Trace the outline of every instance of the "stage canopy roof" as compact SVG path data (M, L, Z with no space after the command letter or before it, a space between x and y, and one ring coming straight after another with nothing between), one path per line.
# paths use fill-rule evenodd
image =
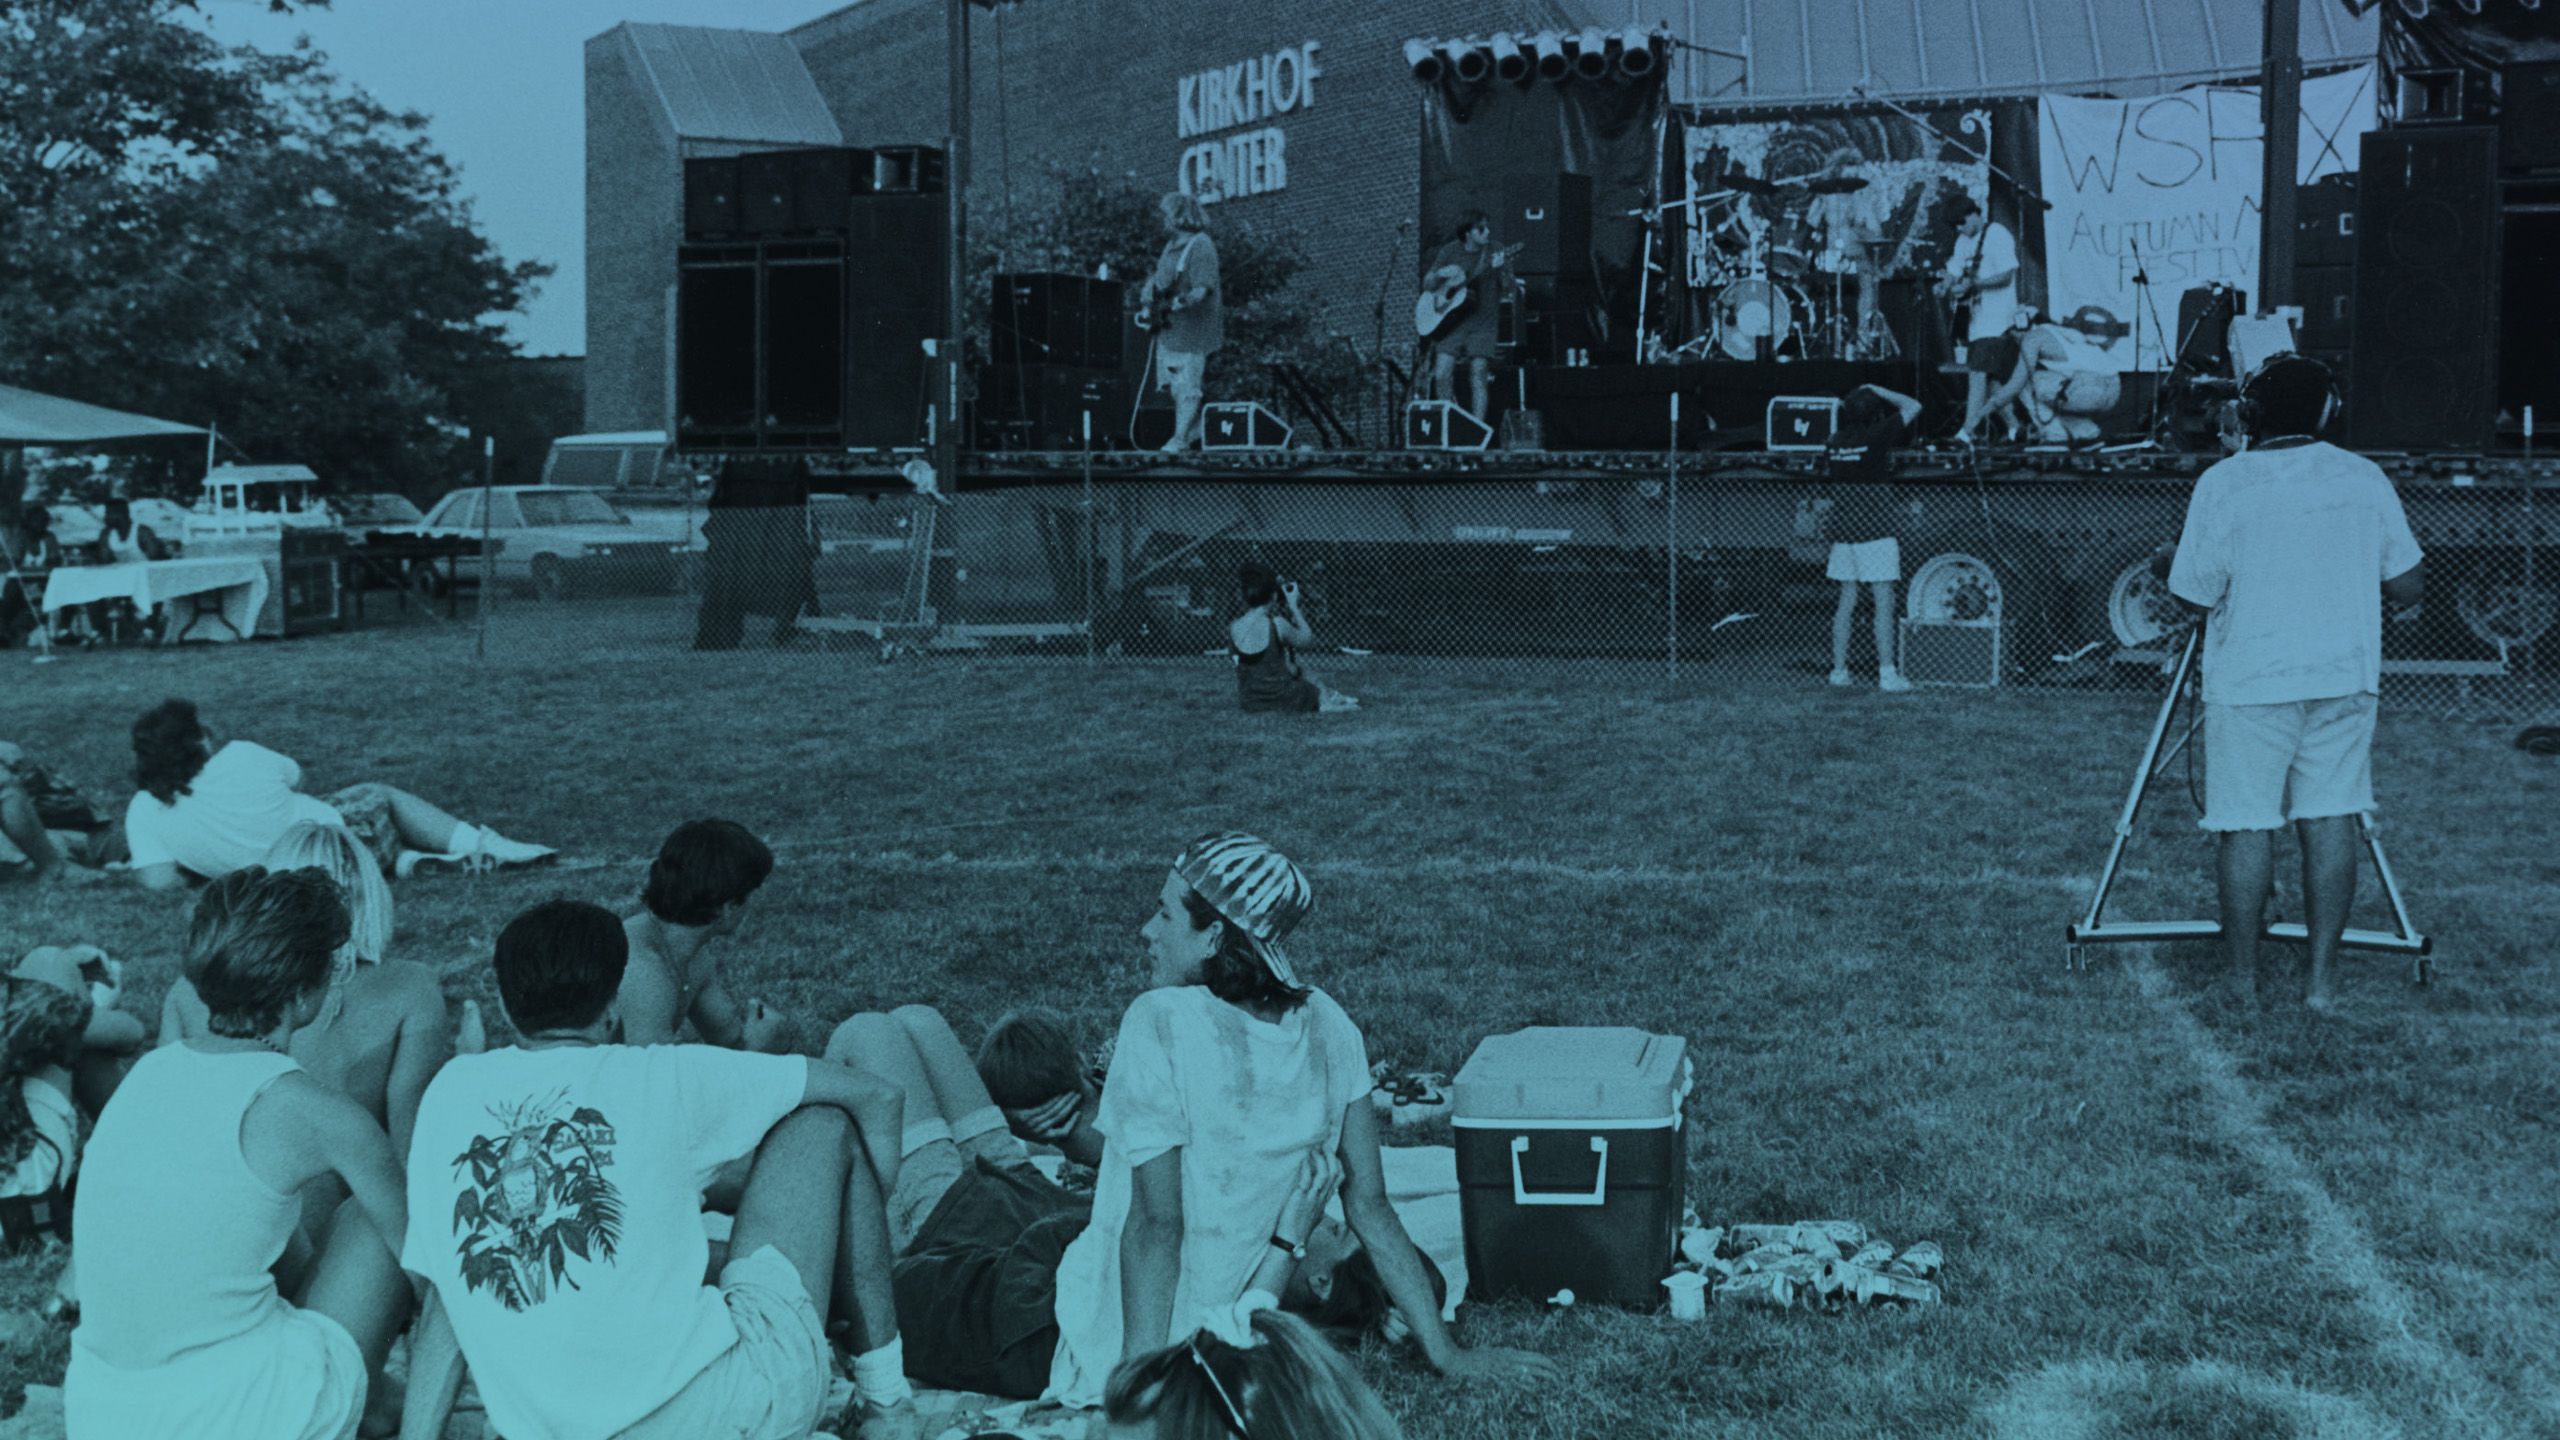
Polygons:
M65 445L130 439L205 434L202 428L119 411L0 384L0 446Z
M1695 53L1673 65L1673 93L1683 101L1719 105L1849 100L1852 86L1897 97L2050 93L2144 95L2216 79L2249 77L2261 64L2262 0L1634 0L1639 24L1663 23L1697 44L1750 59ZM2378 51L2378 17L2353 14L2344 0L2302 0L2300 54L2312 69L2370 62ZM1626 9L1612 0L1578 0L1594 23L1626 23Z
M844 144L842 133L797 50L784 35L746 30L626 22L600 38L618 41L628 58L634 76L655 97L676 138L749 144L834 146Z

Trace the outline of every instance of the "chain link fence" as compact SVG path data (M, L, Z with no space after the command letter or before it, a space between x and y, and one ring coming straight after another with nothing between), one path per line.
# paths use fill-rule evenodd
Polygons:
M1223 676L1240 563L1258 559L1299 583L1316 667L1503 662L1507 671L1618 693L1820 681L1829 669L1840 587L1825 578L1832 507L1846 491L1801 457L1548 457L1534 472L1373 455L1362 472L1281 456L1203 478L1120 456L1090 474L1036 470L944 499L902 489L813 496L804 507L710 508L682 490L571 515L502 504L431 554L376 554L340 565L339 617L302 626L470 635L473 665L537 667L566 653L784 647L821 663L1187 665ZM1903 577L1893 596L1895 635L1907 676L1920 685L2045 688L2157 684L2179 616L2147 562L2181 524L2191 475L1975 468L1955 462L1891 486ZM2455 713L2529 708L2560 672L2560 495L2510 476L2401 481L2402 497L2429 558L2424 604L2385 623L2385 694L2395 704ZM1847 626L1850 670L1867 681L1876 673L1870 593L1861 593Z

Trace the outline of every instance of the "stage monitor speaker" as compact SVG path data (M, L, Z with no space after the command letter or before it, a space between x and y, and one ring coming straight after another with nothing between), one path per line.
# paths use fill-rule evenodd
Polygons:
M1768 403L1765 414L1766 449L1773 452L1821 452L1827 448L1837 425L1840 399L1829 396L1775 396Z
M758 442L760 344L758 335L760 282L759 248L753 243L681 246L678 253L676 366L676 443L681 447L716 450L753 448Z
M1258 451L1287 449L1294 429L1258 402L1219 402L1205 405L1203 409L1202 449L1212 451Z
M2510 172L2538 173L2560 171L2560 60L2511 64L2502 70L2499 150L2502 168Z
M941 333L946 267L947 218L943 196L912 191L857 194L850 203L846 292L845 444L859 448L895 448L923 444L934 366L924 352L924 344Z
M1457 450L1478 451L1486 449L1493 438L1491 429L1480 419L1451 401L1418 401L1408 404L1405 411L1405 440L1407 448L1419 450Z
M714 239L738 235L744 230L740 158L732 156L687 158L683 170L683 208L686 239Z
M2500 262L2496 130L2488 126L2374 131L2362 137L2356 307L2352 318L2353 442L2357 448L2382 450L2481 449L2491 441L2495 420Z
M2230 356L2227 336L2231 320L2247 311L2247 293L2218 282L2185 290L2179 301L2173 367L2186 372L2229 375Z
M762 386L759 434L764 447L836 449L844 444L846 390L844 384L847 263L843 241L831 238L767 241L762 248L758 371Z
M2295 260L2301 266L2352 266L2356 255L2355 223L2358 200L2357 176L2339 172L2297 191L2297 234Z
M2302 264L2295 268L2295 296L2304 314L2297 340L2302 351L2346 351L2353 343L2354 268L2352 264Z

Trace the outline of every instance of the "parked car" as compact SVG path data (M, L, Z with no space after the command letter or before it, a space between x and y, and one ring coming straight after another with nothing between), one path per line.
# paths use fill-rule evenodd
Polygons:
M402 494L386 493L340 494L332 497L332 504L340 515L343 528L352 534L359 535L369 531L390 528L413 528L422 524L425 517L418 507Z
M460 489L440 499L415 529L423 533L474 539L484 534L500 543L492 564L499 584L527 588L545 599L610 588L670 590L679 588L690 568L685 561L693 543L660 530L635 526L631 518L595 491L547 485Z

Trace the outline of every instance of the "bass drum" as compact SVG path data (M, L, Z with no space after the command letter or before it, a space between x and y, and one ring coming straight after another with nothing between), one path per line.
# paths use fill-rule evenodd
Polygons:
M1729 284L1717 294L1714 305L1716 347L1728 358L1746 361L1757 358L1759 340L1768 338L1773 353L1800 342L1800 319L1811 312L1804 294L1792 286L1752 277Z

